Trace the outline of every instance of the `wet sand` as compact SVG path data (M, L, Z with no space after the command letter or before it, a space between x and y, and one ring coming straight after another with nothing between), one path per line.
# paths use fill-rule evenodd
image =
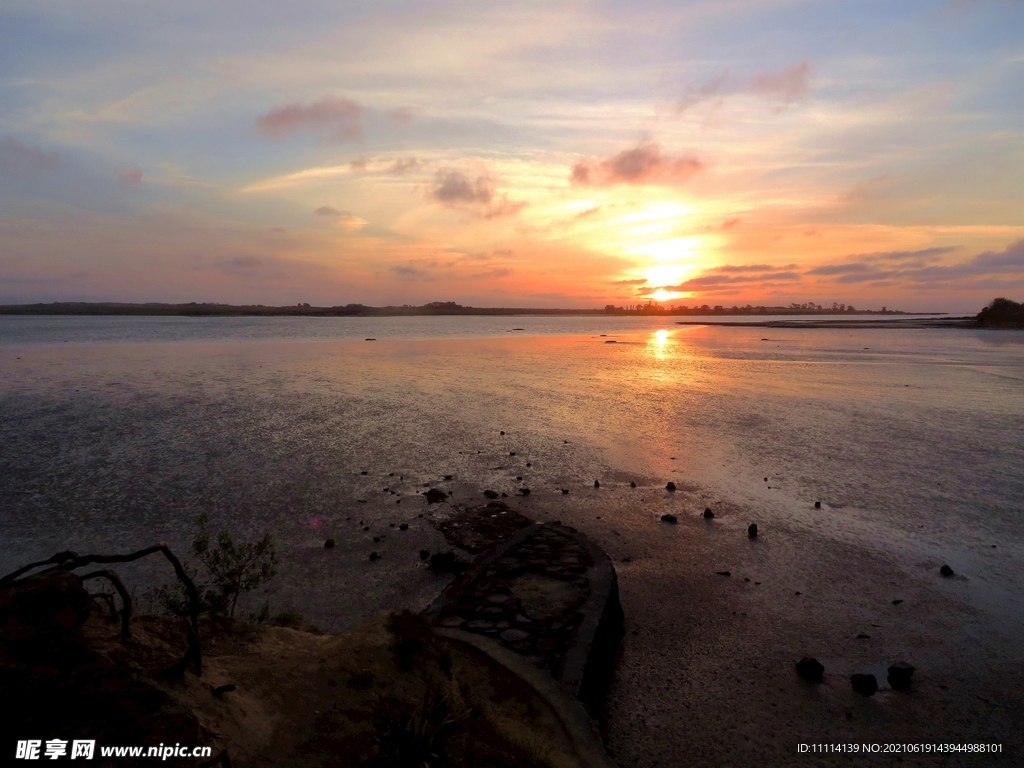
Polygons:
M910 518L888 527L849 517L839 504L816 510L806 493L781 492L708 481L710 465L753 474L714 441L692 430L665 456L671 414L660 398L628 400L622 389L636 369L600 369L603 339L586 348L573 373L590 371L594 379L551 378L553 361L571 342L499 342L258 345L140 345L24 348L16 367L4 349L5 382L0 401L0 571L68 547L83 551L123 551L164 539L187 552L194 514L202 510L242 539L273 532L282 564L278 578L243 608L297 609L328 632L349 629L377 609L424 608L446 583L426 569L417 553L446 546L431 522L451 507L424 503L427 486L453 492L455 504L481 503L485 487L509 493L506 501L529 517L574 525L607 550L617 567L627 630L609 702L606 742L621 765L838 765L864 757L800 755L798 743L1002 743L1003 756L901 756L907 765L972 765L1021 760L1024 649L1015 592L1020 585L1013 517L964 537L963 577L939 577L954 515L930 517L936 529L913 541ZM849 689L848 674L905 659L917 667L913 689L862 698ZM790 457L800 446L788 439L771 459L779 465L799 465L771 483L800 487L788 474L811 473L812 454ZM794 663L807 654L827 667L824 685L808 685L795 676ZM685 371L696 393L720 386L695 359ZM167 576L144 568L126 575L144 606L146 586ZM876 491L854 479L837 488L872 508ZM929 498L925 482L906 490L918 515ZM596 408L586 397L602 380L614 401ZM642 371L644 391L660 391L665 370ZM715 416L738 418L735 401L726 401ZM678 526L659 522L665 511L679 516ZM756 542L745 535L751 521L761 528ZM715 510L714 521L700 518L705 505ZM672 495L663 489L670 478L681 488ZM488 354L489 368L467 363ZM889 755L869 761L898 763Z

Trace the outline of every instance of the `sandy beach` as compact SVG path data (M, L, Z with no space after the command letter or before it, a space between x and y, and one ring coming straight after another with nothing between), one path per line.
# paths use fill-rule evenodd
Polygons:
M185 553L199 510L241 538L273 533L282 564L278 578L242 608L294 609L329 633L350 629L379 609L424 608L447 583L424 566L418 552L448 547L433 524L457 508L484 502L483 489L494 489L526 517L575 526L609 553L617 569L626 630L603 725L609 752L622 766L909 764L934 765L1014 764L1021 760L1022 667L1019 522L1011 500L1021 479L1004 465L937 458L956 448L941 442L872 459L874 449L900 430L899 414L924 396L930 417L914 413L920 437L939 433L965 374L959 365L925 374L899 368L884 348L869 361L879 393L850 394L847 359L815 337L798 337L797 353L825 359L785 373L777 346L766 356L731 361L715 333L748 333L752 350L761 331L708 331L705 341L644 336L549 338L358 342L44 345L4 348L2 515L2 570L59 550L122 551L164 539ZM807 755L799 744L1001 744L1001 754ZM1019 417L995 384L962 437L964 457L977 456L974 442L995 441L995 411L1009 430ZM140 602L168 575L149 565L126 571ZM901 659L917 667L910 691L886 690L885 668ZM793 665L810 655L826 666L822 685L801 681ZM821 451L807 429L838 430L849 417L859 426ZM850 673L875 672L883 689L866 698L850 689ZM734 448L755 434L776 444L745 455ZM847 412L823 403L829 387L853 399ZM422 494L431 486L453 494L446 503L427 505ZM784 373L768 382L748 373L759 365ZM852 356L861 339L841 340ZM948 561L958 575L938 575Z

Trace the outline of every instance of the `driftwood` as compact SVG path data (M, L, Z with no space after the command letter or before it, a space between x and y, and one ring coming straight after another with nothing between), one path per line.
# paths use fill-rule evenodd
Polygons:
M28 564L1 578L0 585L12 583L25 574L38 568L44 568L40 573L62 570L72 571L90 564L106 564L131 562L160 551L172 565L178 578L185 586L189 599L189 620L187 631L189 647L183 659L163 672L164 676L180 677L188 667L190 662L194 662L197 676L202 674L202 658L198 622L200 600L198 591L177 557L165 544L160 543L135 552L121 555L80 555L71 551L58 552L48 560ZM89 578L104 577L112 583L124 602L122 614L122 638L128 638L130 632L129 623L131 611L131 600L123 584L113 571L103 569L78 578L84 581Z
M102 602L109 609L112 622L118 622L118 611L115 603L113 599L115 593L111 592L99 592L97 593L89 593L90 597L91 597L98 602Z
M79 577L82 582L95 578L105 578L113 585L122 600L121 622L122 626L121 636L123 640L128 640L130 636L130 618L132 614L132 603L131 598L123 583L115 572L105 569L92 572ZM116 619L116 612L112 608L112 612ZM111 596L110 602L113 607L113 600Z

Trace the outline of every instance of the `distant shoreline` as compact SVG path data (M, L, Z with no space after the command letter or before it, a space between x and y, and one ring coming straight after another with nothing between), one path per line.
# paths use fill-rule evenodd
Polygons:
M291 306L240 305L193 302L178 304L153 303L75 302L55 302L12 305L0 305L0 315L192 316L196 317L225 316L372 317L413 316L514 316L518 315L555 316L721 317L816 316L830 317L923 315L943 316L947 313L935 312L909 313L898 310L857 310L807 309L780 307L755 307L671 309L648 307L637 309L589 309L478 307L468 307L449 302L437 302L420 306L396 306L374 307L360 304L326 307L317 307L306 304Z

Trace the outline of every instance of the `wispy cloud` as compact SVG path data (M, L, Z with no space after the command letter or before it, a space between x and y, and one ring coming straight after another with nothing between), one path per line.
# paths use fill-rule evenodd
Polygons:
M11 135L0 139L0 170L16 177L23 177L57 169L60 165L60 157L56 153L45 151L36 146L31 146L23 143Z
M607 186L620 184L646 185L675 185L683 183L704 169L703 165L694 155L675 157L663 155L657 143L643 143L634 148L625 150L605 160L583 160L572 166L570 179L573 184L584 186Z
M362 134L362 128L358 121L365 108L349 99L327 96L306 106L297 102L275 108L257 118L256 123L258 130L264 135L276 138L288 136L304 130L315 130L322 138L342 141L356 138Z
M367 224L366 220L356 216L347 211L337 209L331 206L320 206L312 212L317 216L330 219L337 227L351 231L357 231Z
M510 201L506 194L496 192L496 180L488 174L482 174L470 179L462 171L450 169L437 171L429 194L433 199L449 207L466 209L484 220L517 214L528 204L524 201Z

